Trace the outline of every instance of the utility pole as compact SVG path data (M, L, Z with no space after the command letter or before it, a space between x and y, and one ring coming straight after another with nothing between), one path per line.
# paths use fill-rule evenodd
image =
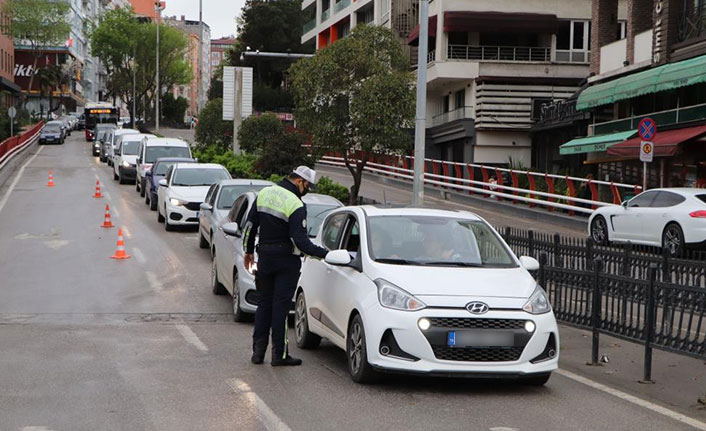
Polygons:
M201 105L202 95L202 73L203 39L203 35L202 6L202 0L199 0L199 45L198 62L197 85L197 114L199 113Z
M429 0L419 0L420 21L417 78L416 112L415 121L414 160L413 193L412 205L419 206L423 205L424 199L424 175L425 153L426 109L426 89L428 42L428 6Z
M233 151L234 155L241 155L241 150L237 135L241 125L242 121L242 69L239 67L235 67L234 87L235 93L233 115L234 124L233 133Z
M160 95L161 91L160 86L160 58L159 54L160 46L160 35L161 15L161 11L164 9L158 0L155 4L155 11L157 14L156 51L156 86L155 109L155 130L159 132L160 108L159 109L160 102Z
M132 71L133 78L132 99L132 128L135 129L136 123L136 45L133 51L133 67Z

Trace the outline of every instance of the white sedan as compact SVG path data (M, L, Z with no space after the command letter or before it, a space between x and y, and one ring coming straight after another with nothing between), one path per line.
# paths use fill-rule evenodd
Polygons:
M538 262L530 257L517 258L490 225L473 213L436 210L363 206L342 208L329 213L317 238L330 251L325 260L305 259L296 295L295 320L296 343L302 348L316 348L323 336L345 351L350 374L355 382L371 382L380 371L452 376L488 376L518 379L528 384L543 385L558 366L559 336L557 325L547 296L528 271L539 268Z
M168 168L165 178L160 180L157 195L157 222L164 222L165 230L169 231L173 230L175 225L198 225L200 206L212 184L223 179L231 179L230 173L221 165L206 163L177 163Z
M594 212L589 219L589 235L598 245L606 245L612 242L628 242L665 248L673 257L682 254L686 248L702 247L706 242L706 190L695 188L665 188L648 190L623 203L619 206L615 205L601 207Z

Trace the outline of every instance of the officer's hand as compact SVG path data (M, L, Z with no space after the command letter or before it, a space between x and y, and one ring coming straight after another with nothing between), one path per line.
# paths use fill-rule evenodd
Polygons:
M248 253L244 255L244 265L246 270L250 270L254 263L254 255L250 253Z

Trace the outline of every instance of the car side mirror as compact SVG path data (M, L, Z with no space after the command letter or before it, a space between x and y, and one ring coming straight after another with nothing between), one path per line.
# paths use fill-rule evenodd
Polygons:
M238 224L235 222L230 222L222 225L222 228L225 234L230 236L239 237L241 236L241 232L240 232Z
M540 265L538 261L534 258L529 256L521 256L519 259L521 266L528 271L535 271L540 269Z
M166 187L168 184L166 179L160 179L160 181L158 183L160 187Z
M208 203L204 202L200 204L200 209L203 211L210 211L214 208Z
M333 250L328 252L325 258L325 262L332 265L343 266L349 265L351 262L351 257L348 250L342 249L337 250Z
M627 208L629 200L628 202L628 200L624 200L621 204L622 207Z

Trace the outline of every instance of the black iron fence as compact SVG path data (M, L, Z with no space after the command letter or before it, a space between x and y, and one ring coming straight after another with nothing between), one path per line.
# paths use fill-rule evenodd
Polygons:
M557 321L593 331L591 362L598 363L599 334L604 334L645 345L643 380L651 381L652 348L656 348L706 360L706 262L702 253L694 252L685 257L674 258L651 249L628 244L618 247L597 247L589 239L571 238L511 228L499 230L516 254L537 257L541 264L536 278L549 294Z

